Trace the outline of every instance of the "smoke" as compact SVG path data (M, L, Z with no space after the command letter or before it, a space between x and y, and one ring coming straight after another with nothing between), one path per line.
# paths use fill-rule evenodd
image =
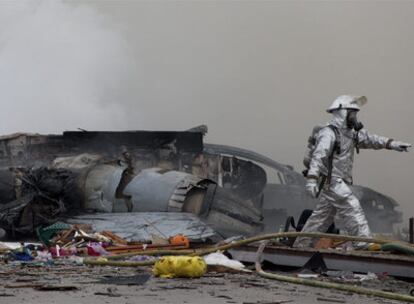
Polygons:
M125 127L125 110L116 104L124 102L131 83L130 73L134 68L134 62L128 51L128 46L121 33L122 29L117 27L106 17L84 4L76 4L59 1L17 1L15 2L2 2L0 12L0 98L1 102L0 119L0 129L2 134L19 131L42 132L57 132L67 129L75 129L79 127L87 129L121 129Z
M414 76L414 40L410 39L414 25L414 1L334 1L129 1L98 1L66 2L65 1L0 1L0 134L21 131L57 133L65 129L141 129L182 130L205 122L209 127L207 141L249 148L284 163L293 164L299 172L307 138L313 126L330 120L325 110L336 96L346 93L367 95L370 103L360 113L363 122L371 132L414 143L413 99L412 80ZM355 183L374 188L394 198L400 203L406 217L414 214L412 205L413 153L361 151L355 161Z

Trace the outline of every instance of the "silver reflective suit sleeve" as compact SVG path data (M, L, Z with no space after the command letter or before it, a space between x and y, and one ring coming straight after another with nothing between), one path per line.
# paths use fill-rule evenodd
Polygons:
M327 174L326 162L332 152L333 147L335 142L335 133L328 127L323 127L319 132L316 138L316 146L313 153L310 163L308 174L310 176L319 177L320 173Z
M385 149L389 140L389 138L369 133L367 130L363 129L358 132L358 147L364 149Z

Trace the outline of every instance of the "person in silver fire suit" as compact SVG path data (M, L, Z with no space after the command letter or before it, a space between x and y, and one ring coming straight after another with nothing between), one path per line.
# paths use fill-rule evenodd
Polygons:
M318 204L303 228L302 232L326 232L329 226L333 223L335 215L339 216L347 233L354 236L371 237L371 232L359 201L349 186L353 184L352 173L355 149L388 149L402 152L407 150L412 145L369 133L357 119L357 114L361 107L368 102L365 96L355 96L343 95L338 97L326 111L334 116L328 125L335 127L324 127L317 133L315 147L310 162L307 177L306 190L314 198L318 197ZM314 239L302 237L295 240L294 247L308 247L312 245ZM359 248L367 247L367 243L354 243L354 247ZM325 179L325 183L319 190L321 178ZM339 143L339 147L333 151L335 143ZM326 179L329 174L330 180ZM328 164L329 159L332 163ZM327 172L330 168L331 173Z

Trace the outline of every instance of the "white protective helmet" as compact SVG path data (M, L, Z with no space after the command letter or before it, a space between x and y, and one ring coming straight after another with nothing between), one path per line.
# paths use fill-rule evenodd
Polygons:
M361 107L367 103L367 97L363 96L362 96L340 95L342 96L337 97L332 104L327 110L328 113L331 113L336 110L343 109L353 109L359 111Z

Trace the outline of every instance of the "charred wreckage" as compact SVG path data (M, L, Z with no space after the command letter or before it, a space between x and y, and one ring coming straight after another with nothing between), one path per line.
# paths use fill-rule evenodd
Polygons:
M61 135L17 134L0 137L0 227L5 238L33 235L37 229L59 221L91 223L97 227L108 227L121 235L145 239L147 234L175 235L179 229L193 240L215 240L239 235L248 236L264 232L273 232L288 229L289 217L298 218L304 209L312 209L316 202L305 193L303 176L291 167L249 150L228 146L203 143L206 126L181 132L162 131L93 132L85 131L66 131ZM353 185L374 233L393 233L393 225L402 221L402 214L395 209L399 206L393 199L366 187Z

